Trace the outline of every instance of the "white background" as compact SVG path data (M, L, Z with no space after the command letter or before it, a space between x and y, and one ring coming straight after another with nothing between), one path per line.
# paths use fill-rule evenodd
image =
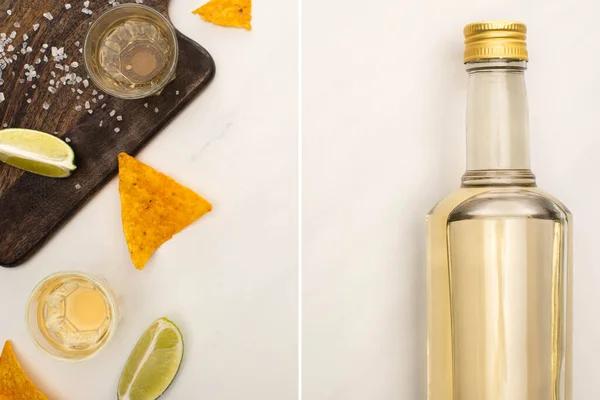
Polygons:
M175 26L208 49L216 60L217 74L212 84L142 151L138 158L202 194L213 203L215 209L160 248L142 272L133 268L122 233L117 180L113 180L30 261L14 269L0 269L0 342L11 338L17 355L34 380L54 400L113 400L121 370L136 341L153 320L166 315L180 326L185 338L185 357L179 376L163 399L185 400L292 399L297 396L297 299L297 163L297 3L273 0L263 2L254 14L254 30L226 29L205 22L190 12L205 2L201 0L171 0L170 13ZM77 269L104 275L121 295L123 318L112 341L95 358L75 365L53 360L37 349L26 333L23 317L27 298L34 285L47 274L66 269ZM78 13L83 1L70 2Z
M437 201L458 187L464 164L464 118L466 79L462 64L462 27L468 22L484 19L516 19L528 23L531 64L527 74L532 128L532 163L540 185L564 201L575 214L575 400L600 399L596 360L600 354L600 330L596 311L600 298L596 227L600 220L596 185L600 92L597 65L600 5L591 0L568 3L560 0L498 1L303 0L303 253L303 393L306 400L420 400L425 398L425 298L424 215ZM216 81L143 151L139 158L183 182L213 201L215 210L161 248L143 273L131 267L121 231L116 180L110 183L33 260L15 270L0 270L0 339L12 338L20 358L50 395L69 400L112 398L124 360L140 334L154 318L166 315L179 322L186 337L186 357L179 377L164 399L224 399L289 400L297 397L297 280L297 145L297 1L255 0L252 33L213 27L188 12L201 4L191 0L172 0L171 13L175 26L208 48L218 62ZM27 337L23 323L23 306L34 283L51 272L72 268L103 273L123 295L124 318L112 343L93 360L74 365L53 361L39 352Z
M464 125L466 78L462 63L464 24L483 19L516 19L528 23L531 66L527 74L532 128L532 164L540 185L569 205L575 216L574 400L600 399L600 386L597 361L600 355L600 325L598 321L600 282L597 228L600 223L598 164L600 117L600 82L598 70L600 2L590 0L571 2L559 0L493 1L303 0L303 114L304 128L303 186L304 292L303 348L304 398L308 400L421 400L426 398L426 320L424 216L435 203L458 187L464 167Z

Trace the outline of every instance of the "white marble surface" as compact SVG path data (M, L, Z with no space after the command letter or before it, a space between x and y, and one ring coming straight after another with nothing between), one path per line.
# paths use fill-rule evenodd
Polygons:
M253 31L220 28L202 21L190 11L203 4L202 0L171 0L170 13L177 28L206 47L216 60L217 74L213 83L140 153L139 158L199 192L213 203L214 210L159 249L143 272L135 270L129 259L121 228L117 182L113 180L29 262L15 269L0 269L0 340L12 339L20 360L53 400L103 400L114 398L118 379L126 358L141 334L156 317L167 316L178 323L186 339L185 359L176 381L165 395L164 399L271 399L275 400L294 399L297 395L297 5L292 2L264 0L255 4ZM71 364L53 360L37 349L26 333L24 322L24 306L31 289L44 276L64 269L75 269L103 274L122 296L123 318L112 341L97 357L81 363Z
M430 207L457 187L464 167L464 121L466 78L462 64L462 28L466 23L483 19L517 19L528 23L531 64L527 74L532 128L532 163L540 185L563 200L575 214L574 378L574 400L600 399L596 359L600 358L600 325L596 311L600 302L600 275L597 232L600 221L598 174L600 83L597 70L600 29L597 23L600 4L593 0L566 2L560 0L460 1L432 0L405 2L394 0L359 1L335 0L303 0L303 116L304 126L303 189L304 289L303 296L304 400L425 400L426 324L424 218Z

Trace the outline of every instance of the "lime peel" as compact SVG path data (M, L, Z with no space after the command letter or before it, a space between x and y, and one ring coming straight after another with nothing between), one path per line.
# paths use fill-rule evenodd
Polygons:
M166 318L162 318L153 322L146 330L137 343L127 361L119 382L117 396L119 400L154 400L161 396L171 384L177 374L183 357L184 343L181 333L175 324Z
M12 166L34 173L45 176L59 178L69 177L76 168L73 162L75 156L73 150L67 143L52 135L43 132L27 129L12 128L0 130L0 161Z

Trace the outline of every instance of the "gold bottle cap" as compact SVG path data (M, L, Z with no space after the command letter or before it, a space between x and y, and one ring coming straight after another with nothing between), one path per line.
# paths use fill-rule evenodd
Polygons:
M468 24L464 29L465 42L464 61L466 63L474 61L496 59L504 59L528 61L528 53L526 43L526 37L527 29L525 24L519 22L505 21L485 21Z

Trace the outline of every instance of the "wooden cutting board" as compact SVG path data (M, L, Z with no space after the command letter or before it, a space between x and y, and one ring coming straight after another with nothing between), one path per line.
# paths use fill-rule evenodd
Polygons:
M91 16L83 12L84 0L0 0L0 31L9 35L14 31L16 36L12 43L13 51L4 50L7 57L18 57L2 71L0 90L7 100L0 102L0 125L7 127L20 127L53 133L69 142L75 152L77 169L71 177L64 179L51 179L24 172L0 163L0 266L13 267L22 263L30 256L95 193L114 176L117 170L117 154L123 151L133 155L139 150L212 80L215 73L215 65L209 53L201 46L178 32L179 58L175 80L168 85L159 96L138 100L120 100L101 93L89 80L89 86L85 87L86 74L81 49L90 23L105 11L112 7L107 0L90 0ZM57 68L55 64L68 65L75 61L80 65L69 69L83 79L73 86L61 86L55 94L48 91L48 86L67 72ZM168 0L143 0L144 4L154 8L167 15ZM62 48L69 58L54 63L51 51L52 46ZM33 65L37 77L27 82L25 64ZM84 106L87 100L93 113L89 114ZM42 15L48 12L53 16L51 21ZM45 43L49 46L45 53L41 52ZM64 7L68 1L72 5L69 10ZM25 54L20 53L26 40ZM49 62L42 61L45 54ZM39 23L37 31L32 27Z

